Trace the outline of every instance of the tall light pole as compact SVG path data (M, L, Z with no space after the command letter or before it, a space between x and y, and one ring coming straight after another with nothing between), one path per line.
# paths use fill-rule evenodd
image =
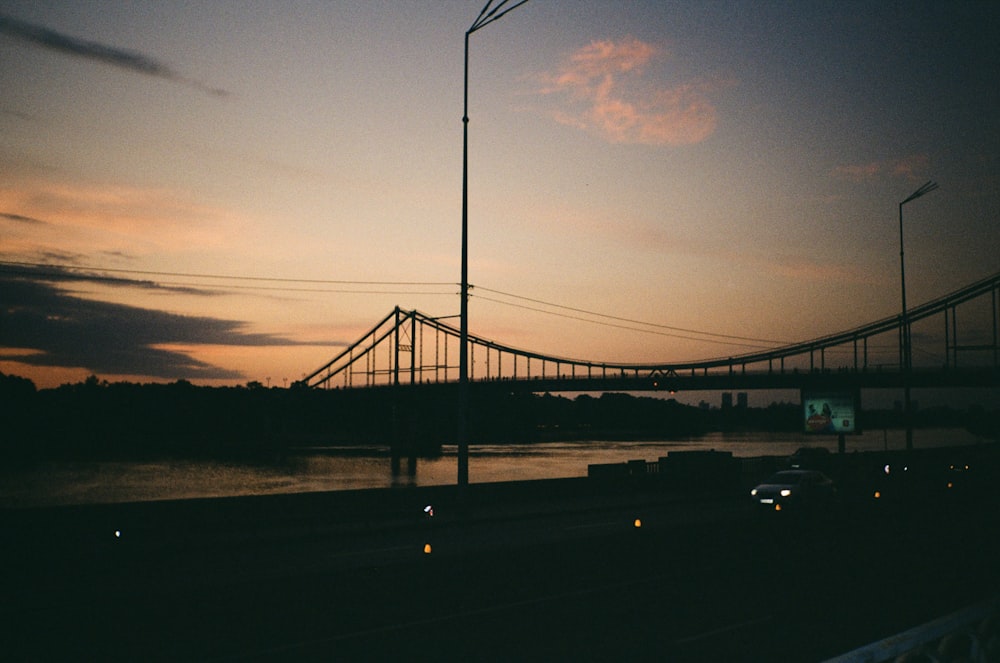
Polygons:
M471 34L502 17L528 1L520 0L505 8L511 0L502 0L493 7L493 0L487 0L486 4L465 34L464 57L463 145L462 208L460 338L458 442L458 486L462 489L469 484L469 453L468 430L469 391L468 378L468 293L469 289L468 274L468 140L469 38Z
M899 203L900 262L902 311L901 316L900 358L904 389L904 417L906 428L906 449L910 452L913 448L913 439L910 384L910 375L912 368L912 351L906 299L905 272L903 233L903 206L907 203L935 190L939 187L935 181L929 181Z

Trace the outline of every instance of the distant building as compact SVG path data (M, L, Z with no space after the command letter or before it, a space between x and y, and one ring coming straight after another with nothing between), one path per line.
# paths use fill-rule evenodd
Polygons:
M733 396L731 392L722 392L722 398L721 405L722 409L731 409L733 406Z
M748 405L748 396L747 392L739 392L737 395L737 408L742 409L747 409Z

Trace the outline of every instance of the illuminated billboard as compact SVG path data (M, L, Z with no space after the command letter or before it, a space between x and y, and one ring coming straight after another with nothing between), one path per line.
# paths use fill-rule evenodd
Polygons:
M803 409L803 418L804 432L811 434L851 434L860 433L860 428L857 424L857 413L859 409L859 397L857 393L847 392L802 392L801 400Z

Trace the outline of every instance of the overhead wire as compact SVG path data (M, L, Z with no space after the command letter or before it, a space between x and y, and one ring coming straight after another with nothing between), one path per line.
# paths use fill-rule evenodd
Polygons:
M83 280L101 280L101 273L142 275L264 283L285 283L296 284L410 287L455 287L453 282L340 280L251 276L243 275L230 275L101 267L90 265L39 263L15 261L0 261L0 266L9 266L27 268L35 270L27 274L38 274L54 278L77 278ZM183 283L160 280L159 285L181 286L193 288L211 288L257 290L271 290L313 292L328 292L358 294L428 294L439 295L453 293L371 290L354 290L287 287L283 286ZM47 269L52 271L38 271Z
M430 291L357 289L333 288L302 288L285 286L246 285L228 284L222 284L209 286L218 290L270 291L286 292L345 294L405 295L453 296L453 292L434 292ZM205 290L209 287L203 284L163 281L159 285L178 287L184 287L196 290Z
M697 334L700 338L694 338L672 334L662 334L691 340L708 341L700 336L707 336L730 341L737 341L762 344L766 347L786 345L788 341L782 341L716 333L689 329L610 315L553 303L475 285L474 289L555 308L625 323L643 325L649 327L687 334ZM507 302L474 295L478 298L512 306L520 306ZM620 326L619 328L641 331L650 331L636 328ZM575 319L598 323L587 319L568 316L563 316ZM557 315L551 312L532 308L531 310ZM760 347L759 344L747 347Z
M189 288L195 290L238 290L319 293L384 295L454 296L455 292L400 290L384 290L379 287L456 287L454 282L408 281L384 281L274 277L101 267L91 265L45 263L0 260L0 266L17 267L33 270L27 274L42 275L53 278L72 278L101 281L103 274L127 274L160 277L174 277L223 281L252 282L253 286L235 283L199 283L168 281L157 281L155 286ZM501 305L587 323L628 331L709 343L758 349L785 345L787 341L781 341L703 331L627 318L564 305L481 286L472 286L470 296ZM290 285L264 285L269 283L316 285L371 286L371 288L344 288L294 287ZM539 306L531 306L477 294L481 291ZM103 277L109 281L117 281L110 277Z
M628 326L620 324L585 318L546 310L521 304L517 304L483 296L476 295L477 299L493 302L508 306L555 316L563 318L591 323L607 327L674 338L710 343L739 346L759 349L763 346L738 342L696 337L667 332ZM611 318L614 316L605 316Z
M400 281L340 280L330 279L318 279L250 276L244 275L229 275L183 272L177 272L103 267L87 265L40 263L13 261L0 261L0 265L7 265L38 268L53 268L69 270L88 270L98 272L121 273L192 278L205 278L225 280L302 283L367 285L409 285L432 286L454 286L454 282Z

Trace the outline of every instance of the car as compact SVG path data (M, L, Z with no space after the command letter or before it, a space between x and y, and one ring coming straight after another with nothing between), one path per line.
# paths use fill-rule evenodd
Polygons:
M835 483L821 471L796 469L776 472L749 492L752 500L766 510L781 511L788 508L812 508L825 506L831 503L836 494Z

